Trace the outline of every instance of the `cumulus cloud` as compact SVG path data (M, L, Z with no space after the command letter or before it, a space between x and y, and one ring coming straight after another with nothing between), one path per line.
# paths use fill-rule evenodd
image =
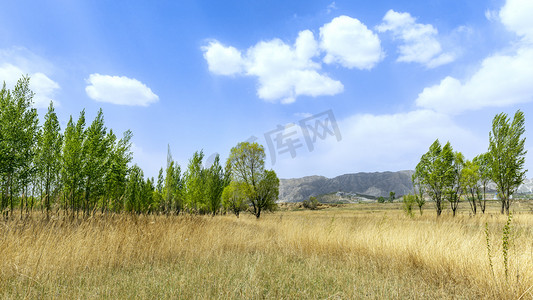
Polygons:
M384 17L382 23L375 28L380 32L384 32L391 31L395 39L400 39L403 43L398 48L399 56L396 61L403 62L413 62L420 63L429 68L434 68L452 62L456 57L451 53L443 53L441 45L437 38L438 34L438 30L429 24L424 24L416 23L416 19L412 17L409 13L400 13L393 10L389 10Z
M384 56L378 36L357 19L346 16L340 16L335 18L329 23L320 28L320 48L327 53L323 60L328 64L337 63L347 68L370 69L374 67Z
M211 41L207 46L201 47L204 52L204 57L208 63L209 69L212 73L220 75L230 75L239 74L243 72L244 68L244 61L240 51L233 47L227 47L223 45L217 41Z
M418 96L416 103L419 107L430 108L441 112L452 113L460 113L467 110L474 110L486 107L501 107L533 101L533 85L531 85L533 58L533 45L529 42L533 40L533 21L527 17L533 14L533 6L530 1L509 0L500 11L500 19L507 28L522 37L522 41L515 45L514 51L510 54L494 54L484 59L479 68L471 77L462 81L456 78L448 76L438 84L424 89Z
M90 75L87 81L88 85L85 90L88 96L95 101L104 102L120 105L139 106L147 106L158 101L159 97L153 93L151 89L138 80L122 76L117 76L103 75L95 73Z
M36 108L47 108L51 100L55 105L58 106L59 102L54 99L57 92L60 88L59 84L46 75L51 68L48 63L38 56L23 48L13 48L9 49L0 49L0 84L6 83L6 88L13 89L20 78L27 75L30 77L30 88L35 94L33 100L33 106Z
M503 7L500 11L499 16L502 22L506 27L509 30L516 33L518 35L523 37L530 42L533 42L533 20L531 17L533 13L533 1L527 0L507 0L506 4Z
M269 101L275 101L279 100L283 103L290 103L295 101L296 97L303 95L315 97L325 95L334 95L343 91L343 84L320 72L321 65L313 60L319 53L317 43L312 32L307 29L299 33L298 37L293 45L287 44L279 39L275 39L268 41L262 41L249 48L244 56L235 47L225 46L217 41L212 41L206 46L202 47L210 71L216 74L225 75L243 75L257 77L259 82L257 93L259 98Z

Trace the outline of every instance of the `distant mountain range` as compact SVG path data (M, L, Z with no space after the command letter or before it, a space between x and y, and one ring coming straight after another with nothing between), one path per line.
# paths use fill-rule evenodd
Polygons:
M413 192L413 186L410 178L415 171L409 170L404 171L390 172L358 173L341 175L333 178L329 178L322 176L309 176L300 178L288 179L280 179L279 202L299 202L309 198L311 196L320 196L328 194L337 194L342 196L346 195L376 198L382 196L388 198L391 191L395 192L396 198ZM533 179L526 179L524 183L519 187L517 192L527 194L533 193ZM491 193L497 189L493 183L488 186L487 192Z
M332 178L328 178L321 176L309 176L301 178L289 179L280 179L279 202L298 202L307 199L311 196L319 196L327 194L342 192L340 193L376 197L382 196L387 198L392 190L398 197L413 192L411 177L414 171L406 170L407 171L389 172L359 173L342 175Z

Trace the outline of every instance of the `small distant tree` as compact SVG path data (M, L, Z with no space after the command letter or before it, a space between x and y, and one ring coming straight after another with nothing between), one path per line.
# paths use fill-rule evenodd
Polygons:
M313 210L317 209L319 203L316 197L312 196L310 196L308 200L304 200L303 203L303 207L307 209Z
M424 187L421 183L419 177L418 179L417 174L416 172L412 175L412 179L415 199L416 203L419 208L420 215L424 214L423 213L423 209L422 209L426 202L424 196Z
M392 203L394 201L395 197L395 192L391 191L389 194L389 202Z
M490 169L488 153L484 153L474 157L473 162L478 168L478 173L479 183L481 186L482 193L478 189L478 193L477 197L479 206L483 214L485 213L486 203L486 189L490 181L491 171Z
M403 208L407 215L412 217L413 215L413 210L412 212L413 207L416 202L416 195L407 194L409 195L404 195L403 198L402 202L403 204Z
M475 215L477 212L477 206L476 202L479 194L480 194L479 183L480 179L479 172L479 167L474 161L467 160L462 170L461 177L461 184L466 192L467 198L471 208L473 214Z
M452 166L449 170L448 180L448 185L446 188L446 192L445 197L450 203L453 214L455 216L461 199L462 193L461 177L462 171L464 164L464 156L459 152L452 153ZM447 152L446 145L443 149L443 154L447 156L446 150ZM451 151L451 146L449 147L450 151Z
M382 196L379 196L377 199L378 203L385 203L386 199Z
M525 148L525 138L522 137L525 132L525 118L523 113L519 109L514 116L512 122L505 113L500 113L493 118L492 130L489 134L489 145L488 158L490 169L491 179L496 184L502 206L500 212L509 214L510 200L512 195L523 182L527 171L524 168L526 151Z

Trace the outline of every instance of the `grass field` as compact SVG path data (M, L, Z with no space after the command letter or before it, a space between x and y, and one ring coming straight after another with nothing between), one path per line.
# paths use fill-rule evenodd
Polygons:
M502 229L508 218L498 213L496 203L486 215L469 216L465 202L460 214L453 219L447 212L438 219L429 204L422 216L406 217L398 204L358 204L333 207L317 211L281 211L263 216L258 220L247 214L238 219L233 216L99 216L86 220L69 221L58 216L47 222L39 213L24 221L18 219L0 222L0 299L41 298L155 298L298 299L302 298L325 299L425 299L429 298L496 299L533 299L533 218L531 202L513 203L515 211L512 220L506 277L502 241ZM485 223L488 229L488 239L491 250L492 271L489 261Z

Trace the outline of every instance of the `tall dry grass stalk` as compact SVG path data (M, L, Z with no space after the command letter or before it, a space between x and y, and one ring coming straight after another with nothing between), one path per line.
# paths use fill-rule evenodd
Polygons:
M47 221L38 214L25 221L15 220L0 223L0 298L34 297L67 298L91 297L208 298L292 298L296 297L381 298L445 298L450 297L507 299L533 296L533 257L533 216L529 214L514 214L508 257L508 280L506 280L502 244L502 228L508 219L497 214L471 217L467 215L436 217L428 213L411 218L398 211L381 211L326 210L283 212L263 216L260 220L250 217L216 216L99 216L86 220L58 219ZM487 250L487 236L490 241L494 276L491 272Z

